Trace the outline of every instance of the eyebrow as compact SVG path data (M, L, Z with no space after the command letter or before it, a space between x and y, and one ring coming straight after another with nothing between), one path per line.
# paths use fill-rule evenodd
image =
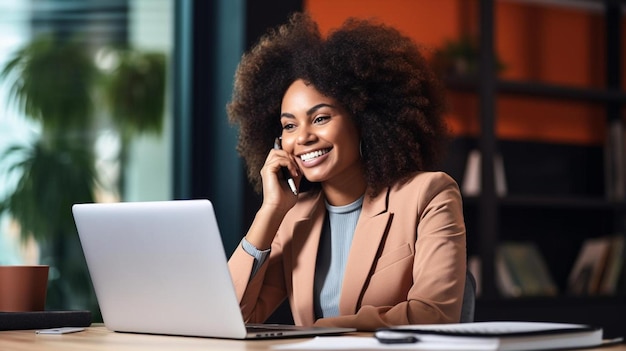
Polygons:
M321 103L312 107L306 112L307 116L310 116L311 115L318 110L324 107L334 108L334 106L326 103ZM281 115L281 119L282 117L291 118L295 118L295 116L293 114L289 113L282 113Z

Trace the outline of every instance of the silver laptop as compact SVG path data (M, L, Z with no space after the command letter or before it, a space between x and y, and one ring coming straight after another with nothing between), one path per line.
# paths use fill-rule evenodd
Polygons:
M105 326L112 331L241 339L331 334L355 331L350 328L317 328L282 325L262 325L246 326L242 317L228 268L227 261L212 204L207 200L179 200L173 201L79 204L74 205L72 209L75 221Z

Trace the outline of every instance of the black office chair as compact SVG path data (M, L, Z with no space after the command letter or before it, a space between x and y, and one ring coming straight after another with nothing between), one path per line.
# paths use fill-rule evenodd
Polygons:
M474 322L475 309L476 289L476 282L475 278L472 273L468 270L466 273L466 279L463 298L461 314L460 322L463 323Z

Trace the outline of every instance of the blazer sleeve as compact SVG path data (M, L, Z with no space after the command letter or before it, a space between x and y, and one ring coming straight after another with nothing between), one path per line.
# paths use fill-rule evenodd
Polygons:
M271 252L269 257L252 278L251 277L254 264L254 258L244 250L240 243L231 256L228 263L230 272L243 317L246 323L263 323L282 302L286 297L285 285L283 276L284 272L283 266L281 262L281 248L277 243L273 243Z
M458 186L452 178L442 172L432 172L419 175L401 188L391 189L389 195L389 211L393 212L394 222L382 247L403 242L410 242L406 246L412 246L412 260L410 255L394 263L393 268L384 270L375 269L370 274L369 285L362 294L383 301L391 286L406 291L405 297L393 304L371 304L365 298L354 314L320 319L314 324L322 326L355 327L360 330L371 331L381 327L410 324L455 323L459 322L465 282L466 266L466 236L461 196ZM401 228L414 228L412 234ZM393 236L407 236L400 239ZM405 270L406 274L396 273Z

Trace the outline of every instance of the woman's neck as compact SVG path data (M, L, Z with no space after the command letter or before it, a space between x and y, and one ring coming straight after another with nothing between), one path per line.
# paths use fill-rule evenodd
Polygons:
M362 172L358 172L346 177L342 177L341 181L328 181L322 182L321 186L326 200L330 205L337 206L343 206L352 203L361 197L365 192L368 187Z

